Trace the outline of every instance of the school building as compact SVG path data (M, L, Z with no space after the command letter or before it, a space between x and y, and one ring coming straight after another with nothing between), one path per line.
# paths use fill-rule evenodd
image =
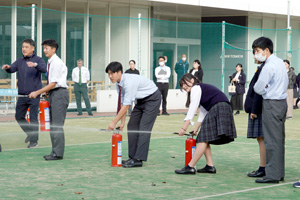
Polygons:
M94 93L91 101L96 101L95 91L114 89L105 73L105 68L110 61L120 61L126 69L129 60L134 59L142 75L154 80L153 71L158 64L157 57L165 54L168 58L167 65L172 68L172 75L170 79L170 89L175 87L177 79L174 67L184 53L192 69L193 60L197 59L201 61L204 72L204 82L213 84L226 92L228 83L228 75L234 73L236 63L242 63L249 81L256 68L251 49L251 45L254 39L263 35L271 38L274 42L275 54L284 59L291 59L291 65L299 72L300 58L299 54L300 42L300 3L296 0L242 0L111 0L0 0L0 63L4 64L14 62L17 58L22 56L21 47L22 39L34 37L37 44L36 49L37 54L44 57L40 44L45 39L53 38L59 42L60 46L57 53L66 64L69 70L68 78L71 82L71 73L76 64L76 59L82 59L85 66L90 69L92 82L91 89ZM7 83L11 89L16 87L16 75L2 71L0 75L1 87Z

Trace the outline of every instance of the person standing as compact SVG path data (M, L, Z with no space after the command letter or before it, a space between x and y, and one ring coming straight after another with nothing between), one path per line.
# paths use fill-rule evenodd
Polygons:
M8 73L13 73L18 72L17 75L18 83L17 81L18 91L18 95L29 95L31 92L42 88L41 74L47 72L45 61L40 57L36 56L35 49L35 42L31 39L24 39L22 45L22 52L23 56L10 65L4 64L1 69L5 69ZM38 121L39 103L40 102L39 97L35 99L31 99L27 97L19 97L17 101L15 117L16 120L22 129L27 135L24 143L29 143L28 148L33 148L38 146L38 139L39 125ZM29 107L30 123L25 119L25 116Z
M131 67L124 72L130 74L134 74L138 75L140 74L139 70L138 70L134 67L136 67L136 63L135 60L130 60L129 63L129 67ZM128 110L128 114L130 117L132 110L132 104L131 104ZM136 105L136 100L134 102Z
M195 61L194 59L193 65L193 69L192 69L188 72L190 73L196 77L197 79L198 77L198 79L202 84L203 75L203 71L201 66L201 62L197 59Z
M176 63L175 67L175 71L177 75L177 82L176 89L179 89L180 88L179 83L179 81L183 75L187 73L189 68L189 64L186 59L186 54L182 54L181 59L181 60Z
M285 172L285 123L287 107L286 97L287 98L286 91L289 83L285 65L281 59L273 55L273 41L265 37L261 37L253 41L252 48L255 53L255 59L260 62L265 62L265 64L254 87L255 92L263 97L262 118L262 124L264 137L264 141L266 149L266 166L265 170L266 176L261 179L256 179L255 183L279 183L279 181L284 180Z
M125 124L126 113L129 107L136 98L137 102L132 112L127 126L128 134L128 151L129 159L122 161L122 166L125 168L138 167L142 167L143 161L147 161L148 154L151 134L152 129L155 122L161 101L161 94L154 82L140 75L128 74L123 74L123 68L120 62L111 62L106 68L106 72L112 83L116 83L117 91L119 95L118 104L118 114L109 125L107 129L112 130L115 128L117 123L121 120L119 127L122 130Z
M69 97L67 87L67 73L68 71L66 66L60 58L55 54L58 48L58 44L55 40L51 39L47 39L42 42L44 53L47 58L48 58L47 67L48 74L47 79L47 85L41 89L30 93L28 98L35 98L40 94L48 92L49 94L50 121L50 134L52 146L52 151L49 155L45 155L44 158L46 160L59 160L63 159L65 143L64 132L63 128L69 103Z
M293 99L293 91L294 85L296 81L296 77L295 73L291 70L290 65L290 64L289 60L285 60L282 62L284 62L286 69L289 81L288 87L286 92L288 96L286 100L287 100L287 112L286 117L287 119L291 119L293 116L293 104L294 106Z
M247 138L253 138L257 139L259 145L260 163L259 167L257 170L247 174L248 177L261 177L265 176L266 154L266 152L262 127L262 103L263 99L261 95L257 94L253 89L254 85L258 79L260 73L265 63L261 63L256 60L255 59L255 63L260 64L261 64L257 69L249 85L248 90L245 101L245 112L249 114L248 121Z
M82 115L82 109L81 100L81 96L83 97L86 107L88 114L88 115L93 116L91 109L91 105L88 96L88 88L87 86L90 80L90 74L88 68L87 68L83 66L83 62L80 58L78 61L77 59L77 67L73 69L72 74L72 79L75 83L74 84L74 89L76 101L77 108L78 114L76 115Z
M298 90L298 85L299 85L298 83L299 81L297 76L296 75L294 67L289 68L294 72L296 78L295 81L293 88L293 109L297 109L296 102L299 97Z
M246 75L243 73L242 64L238 63L236 66L236 71L232 76L231 83L235 83L234 84L236 87L236 92L235 94L231 96L231 100L230 101L232 108L233 112L235 110L237 110L235 114L236 115L240 114L240 111L243 110L243 96L245 92Z
M171 73L170 67L166 66L165 63L165 58L164 56L160 56L158 59L159 65L155 70L155 75L157 79L157 84L156 84L158 88L161 93L162 97L162 115L169 115L166 108L167 106L167 98L169 86L169 80ZM159 112L158 115L160 114Z

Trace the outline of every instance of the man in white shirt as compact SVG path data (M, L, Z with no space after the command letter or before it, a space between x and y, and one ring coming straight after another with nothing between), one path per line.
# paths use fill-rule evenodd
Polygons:
M162 115L169 115L166 110L167 101L167 97L169 86L169 80L171 73L170 67L166 66L165 63L165 58L164 56L160 56L158 59L159 65L155 70L155 75L157 79L157 86L162 95L162 101L163 99L162 106ZM159 116L159 113L158 114Z
M69 104L69 97L67 87L67 68L63 61L55 54L58 48L58 44L54 39L49 39L42 42L43 47L45 56L48 58L47 67L47 73L48 71L47 80L47 85L41 89L30 93L28 98L35 98L40 94L48 92L49 94L50 121L50 134L52 145L52 151L49 155L45 155L44 158L46 160L59 160L63 159L64 149L65 143L64 132L63 128L66 116L67 109Z
M77 67L74 68L72 72L72 80L75 82L74 87L76 101L77 107L78 115L82 115L82 109L81 100L81 96L83 97L86 107L88 113L91 117L93 115L91 109L90 100L89 102L87 84L89 83L90 77L89 69L83 66L83 62L80 58L78 61L77 59Z

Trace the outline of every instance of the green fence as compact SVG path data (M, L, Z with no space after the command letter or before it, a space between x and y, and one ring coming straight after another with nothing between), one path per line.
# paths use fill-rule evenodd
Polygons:
M227 23L204 23L167 21L149 18L137 18L114 16L90 15L65 12L35 7L35 41L39 36L42 40L51 38L56 39L60 45L65 42L65 49L59 48L57 53L60 57L65 52L65 62L68 68L68 80L71 80L72 69L76 66L76 59L83 59L91 71L91 81L104 81L106 85L110 84L105 72L106 65L111 61L119 61L123 64L124 68L128 68L128 61L132 59L139 61L137 67L143 75L155 80L153 72L158 63L157 58L162 55L168 55L167 65L173 68L172 72L170 88L174 88L178 77L174 71L175 64L180 60L181 54L186 54L190 70L193 65L193 60L197 59L201 61L204 72L203 81L214 85L226 92L229 81L228 76L234 73L236 64L240 62L249 82L257 67L254 63L251 46L253 41L260 36L267 36L273 40L276 55L283 59L289 58L297 74L300 70L299 63L300 31L292 29L258 29L245 27ZM21 44L24 39L31 37L31 8L17 7L0 7L1 18L0 23L0 64L11 63L11 45L12 13L15 8L17 12L17 57L22 57ZM0 79L10 79L10 75L1 70ZM290 43L287 42L289 33L291 37ZM67 35L65 40L63 34ZM139 40L139 30L141 34Z

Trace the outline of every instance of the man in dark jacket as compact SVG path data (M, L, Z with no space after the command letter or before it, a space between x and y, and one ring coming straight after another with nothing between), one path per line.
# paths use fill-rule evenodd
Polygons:
M17 75L18 83L17 83L19 95L28 95L32 92L38 90L42 88L41 73L45 73L47 71L45 61L40 57L36 56L35 51L35 42L31 39L25 39L22 44L22 51L23 57L19 58L13 63L10 65L6 64L1 67L9 73L13 73L18 72ZM38 131L39 127L38 122L39 98L35 99L31 99L27 97L19 97L17 102L16 109L15 117L20 126L27 135L25 143L31 142L30 143L27 148L33 148L38 146ZM29 124L25 118L28 107L29 108L30 120Z

